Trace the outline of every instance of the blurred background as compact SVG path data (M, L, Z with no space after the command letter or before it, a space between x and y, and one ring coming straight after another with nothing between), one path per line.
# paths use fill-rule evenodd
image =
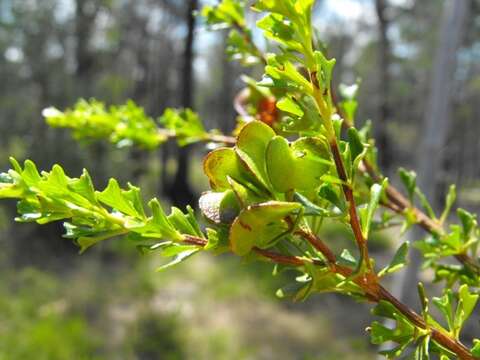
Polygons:
M62 237L61 223L41 227L14 223L15 203L3 204L0 213L0 359L374 359L375 349L369 345L364 329L369 323L368 305L334 295L316 296L299 305L275 299L275 290L282 285L282 276L271 277L271 265L244 266L237 258L226 256L216 258L199 256L171 271L155 273L162 260L152 255L142 256L123 242L106 242L78 257L78 248ZM231 101L243 85L237 76L244 71L224 54L226 32L209 32L201 20L190 17L189 12L213 1L181 0L0 0L0 167L7 170L9 156L32 159L43 169L60 162L69 174L78 176L84 166L89 169L99 189L112 177L142 186L145 198L160 196L166 204L184 204L193 200L208 186L199 164L206 150L200 145L179 152L173 143L151 153L134 149L116 149L105 143L77 144L66 131L47 128L40 114L46 106L69 107L80 97L93 97L113 105L133 99L155 118L167 107L191 106L200 113L208 128L233 129L236 117ZM458 183L460 205L476 212L480 204L480 2L476 0L318 0L313 21L320 39L327 45L329 55L336 58L335 83L351 84L361 78L359 123L372 119L381 152L382 169L394 179L397 166L416 169L428 195L440 204L449 183ZM372 242L373 250L379 258L390 256L401 239L383 233ZM341 241L349 236L332 227L329 238ZM253 37L262 49L269 50L256 30ZM247 69L248 74L259 79L262 68ZM401 293L401 280L393 278L391 286ZM251 13L249 20L253 26L259 15Z

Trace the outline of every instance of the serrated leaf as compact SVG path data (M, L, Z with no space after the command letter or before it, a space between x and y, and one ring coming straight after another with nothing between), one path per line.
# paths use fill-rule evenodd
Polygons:
M294 194L294 198L293 199L303 205L304 210L303 215L306 216L329 216L330 214L327 210L318 206L312 202L307 198L299 193L295 192Z
M108 183L107 189L101 192L97 192L97 199L101 202L111 207L112 208L129 215L135 217L140 216L136 208L128 201L120 187L118 183L115 179L111 178Z
M456 199L456 187L455 185L451 185L448 192L445 203L445 207L440 218L440 223L444 223L450 213L452 206Z
M350 146L352 161L356 161L354 160L363 152L364 148L364 146L361 140L358 132L355 128L351 127L348 130L348 138Z
M401 168L398 170L400 178L406 189L407 190L410 201L412 201L415 193L416 187L416 180L417 174L413 171L408 171L403 168Z
M159 120L166 128L173 131L180 146L185 146L200 141L205 138L207 134L198 115L189 109L178 110L170 108L166 110Z
M198 235L196 230L194 226L190 222L189 218L179 209L175 207L172 207L170 215L167 216L169 223L178 231L182 234L186 234L194 236Z
M287 112L296 116L301 117L304 115L304 112L297 102L293 99L289 97L284 97L278 101L276 105L278 109L283 110L281 111Z
M373 219L374 214L378 206L383 192L388 183L387 178L380 184L376 184L378 183L373 184L370 190L370 200L368 205L366 209L362 209L361 213L361 218L362 232L364 237L368 238L370 231L371 223Z
M407 263L407 256L409 247L409 243L410 242L406 241L399 247L394 255L390 264L379 272L378 275L380 277L393 273L399 270L404 267Z
M458 293L459 295L459 308L461 306L463 311L461 317L460 322L460 326L470 317L474 310L477 304L480 295L474 293L470 293L467 285L464 284L460 286Z
M417 187L415 190L415 194L416 194L422 206L426 211L428 215L431 219L437 219L436 215L429 201L426 197L424 193Z
M97 197L96 199L93 183L89 174L86 169L83 169L83 172L79 179L74 179L68 183L68 188L72 191L80 195L89 201L90 203L95 204L97 203Z
M474 339L473 342L474 345L473 346L471 349L471 352L473 356L480 357L480 340L478 339Z
M468 237L471 231L476 225L476 215L473 214L461 208L457 208L457 215L459 218L462 224L464 237Z
M453 294L451 290L447 290L445 294L441 297L435 297L431 299L433 303L440 311L444 316L447 321L450 330L454 330L455 326L454 325L454 315L452 306L453 302Z
M182 252L175 256L173 260L157 268L157 271L162 271L181 263L200 251L200 249L196 248L197 249L186 250Z
M152 236L159 237L157 236L169 238L173 240L181 240L182 238L181 234L175 229L168 219L159 202L158 199L154 198L148 204L152 212L152 216L150 220L149 220L145 229L145 236ZM159 234L156 236L153 234Z
M343 198L338 195L332 183L326 182L325 183L321 185L318 191L318 196L322 198L327 200L338 208L343 212L347 211L346 210L346 204Z
M339 264L347 266L356 268L358 266L358 262L355 258L348 250L349 249L344 249L341 254L338 262Z

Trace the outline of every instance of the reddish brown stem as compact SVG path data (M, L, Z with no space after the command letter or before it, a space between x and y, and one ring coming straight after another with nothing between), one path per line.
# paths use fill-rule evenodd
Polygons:
M345 197L349 205L349 217L350 225L357 243L357 245L362 254L362 258L366 263L368 268L371 269L368 252L367 241L363 235L357 212L356 205L352 188L347 183L348 179L343 162L336 140L335 139L329 143L336 167L338 175L343 184L342 186Z
M295 256L290 256L281 254L267 250L261 249L254 246L253 251L262 256L269 259L274 262L279 264L291 266L300 266L304 265L309 261ZM197 237L187 235L184 238L183 242L187 244L192 245L198 246L204 248L207 244L207 240ZM316 265L322 265L322 263L318 261L311 261L313 263Z

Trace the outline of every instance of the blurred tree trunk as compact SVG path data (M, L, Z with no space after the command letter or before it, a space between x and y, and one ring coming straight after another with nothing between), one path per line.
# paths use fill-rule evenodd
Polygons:
M379 115L376 127L376 137L379 150L379 159L380 165L384 173L388 174L392 166L392 162L393 158L391 149L391 145L388 138L388 134L387 123L391 115L390 101L389 100L391 79L389 69L391 62L391 45L388 37L388 33L390 22L387 16L388 8L388 0L376 0L375 2L378 25L379 44L378 51L379 77L378 91L379 109Z
M81 84L89 84L86 78L89 75L94 64L94 59L89 49L89 44L94 23L98 9L99 8L88 0L76 0L75 5L76 5L75 14L75 28L76 46L75 50L76 64L76 70L75 75L81 80ZM83 91L83 86L81 86L81 87Z
M439 209L440 197L438 186L445 156L444 149L446 144L450 121L452 102L452 93L456 63L457 51L461 44L463 38L470 0L446 0L444 4L443 15L439 31L438 44L434 59L429 98L427 99L424 117L424 126L422 139L417 154L417 171L418 175L417 182L419 186L431 202L434 209ZM411 252L411 264L403 274L400 287L401 299L408 304L418 303L417 291L413 291L418 281L418 272L421 261L421 255L416 251ZM416 226L412 234L414 241L426 235L424 232Z
M181 106L187 108L192 107L193 101L193 64L194 56L193 51L194 43L195 21L194 11L198 9L198 0L189 0L187 8L186 19L187 28L188 30L184 48L183 63L181 71ZM181 148L178 152L176 173L173 182L168 186L169 190L167 194L169 195L174 204L183 207L194 202L194 195L191 189L188 181L189 175L189 148Z
M92 97L93 71L95 64L95 57L90 49L90 43L95 23L99 8L99 2L88 0L75 0L75 7L74 29L75 41L75 59L76 63L75 74L75 89L74 94L75 98L88 98ZM106 149L106 145L100 142L95 142L88 150L92 162L89 166L94 175L97 182L104 183L108 177L105 164Z
M219 122L217 125L220 130L224 133L230 133L233 129L235 125L235 113L233 106L233 99L235 96L235 64L229 59L229 55L223 50L222 65L222 82L221 93L218 97L220 101L219 112ZM226 49L228 41L228 33L225 33L223 39L223 49Z

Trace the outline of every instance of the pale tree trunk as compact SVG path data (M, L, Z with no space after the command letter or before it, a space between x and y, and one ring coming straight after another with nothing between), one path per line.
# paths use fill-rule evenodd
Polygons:
M439 209L439 199L438 186L442 172L442 166L446 155L444 151L450 124L452 101L452 93L456 63L457 51L461 44L467 19L468 9L470 4L469 0L446 0L444 3L443 16L439 31L438 45L433 64L433 70L430 88L430 93L426 103L426 110L424 116L424 127L421 140L417 154L417 171L418 175L417 182L419 186L431 202L434 209ZM418 304L418 297L415 289L418 281L418 273L421 260L420 254L416 251L412 251L410 263L401 280L400 292L401 300L409 305ZM426 235L423 231L416 227L412 233L413 241L418 240Z
M387 124L391 115L391 110L389 102L390 88L391 79L389 69L391 61L391 45L388 37L388 33L390 22L387 16L388 4L388 0L375 0L376 11L378 22L378 32L379 38L378 55L379 73L378 96L379 108L378 121L376 124L376 138L379 151L379 161L381 169L385 174L389 174L392 164L392 156L391 145L388 138Z

